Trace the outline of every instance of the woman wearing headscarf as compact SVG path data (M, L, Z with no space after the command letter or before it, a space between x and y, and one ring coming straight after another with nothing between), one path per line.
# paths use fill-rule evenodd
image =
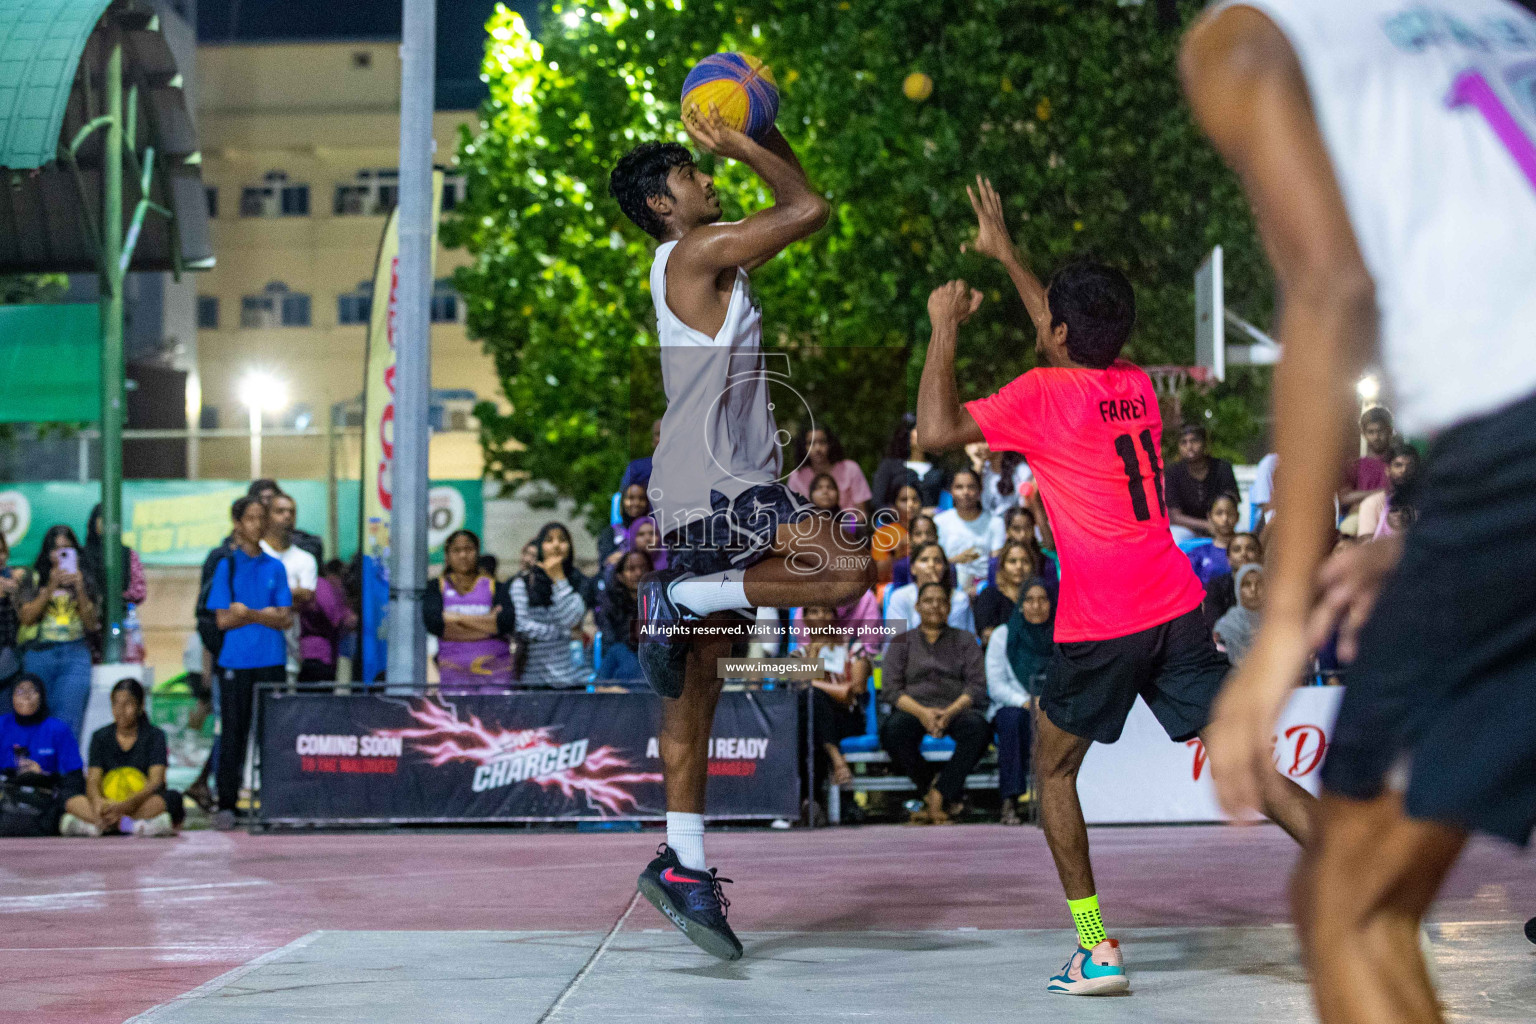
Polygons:
M0 716L0 773L35 776L31 781L40 789L51 789L53 796L49 811L35 822L36 831L16 831L9 834L52 834L57 832L62 814L90 815L91 807L85 796L84 766L80 756L78 740L65 723L50 714L42 682L35 675L24 673L17 676L9 698L10 713Z
M1042 687L1044 673L1054 651L1054 608L1050 589L1044 579L1035 576L1020 587L1020 598L1006 623L995 628L987 644L985 663L989 698L995 711L994 722L997 739L1002 824L1019 825L1018 801L1027 793L1031 743L1031 715Z
M1247 563L1238 569L1235 578L1238 603L1217 621L1214 631L1217 642L1225 649L1229 661L1234 665L1239 665L1251 647L1260 627L1264 598L1264 580L1263 565Z
M668 557L665 549L661 544L660 530L654 517L650 514L635 518L623 532L620 547L621 552L640 551L648 555L655 571L665 570L668 566Z
M568 528L556 521L542 527L534 541L537 552L533 565L515 577L510 587L515 613L516 632L520 642L521 683L532 686L565 687L585 685L587 670L572 657L571 640L581 640L580 624L588 608L589 581L576 567Z
M602 660L596 670L596 680L638 681L644 679L638 659L639 627L638 584L645 574L654 570L650 553L639 549L623 551L621 560L611 569L599 599L596 618L602 641Z
M616 566L625 552L624 541L634 522L639 518L650 515L652 506L644 483L632 482L622 489L619 505L620 521L600 532L598 539L598 555L601 567L605 569Z

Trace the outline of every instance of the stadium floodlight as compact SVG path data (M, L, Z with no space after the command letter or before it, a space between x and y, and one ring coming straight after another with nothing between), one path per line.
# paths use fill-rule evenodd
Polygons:
M253 480L261 477L262 432L262 413L267 412L276 413L282 411L288 405L288 389L284 382L270 374L262 371L250 371L238 384L238 393L240 400L249 409L250 451L250 473Z
M1228 365L1273 365L1278 362L1281 351L1279 344L1271 337L1225 306L1224 293L1223 248L1217 245L1198 269L1195 276L1196 332L1196 364L1206 369L1217 381L1224 381ZM1228 326L1249 340L1240 344L1229 344L1225 336Z

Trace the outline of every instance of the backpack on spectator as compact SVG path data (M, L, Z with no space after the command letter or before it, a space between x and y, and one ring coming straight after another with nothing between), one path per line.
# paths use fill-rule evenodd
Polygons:
M228 565L230 588L233 596L233 551L226 550L200 588L195 610L196 626L200 640L216 662L221 651L224 635L217 625L216 612L207 607L210 591L215 578L222 567Z

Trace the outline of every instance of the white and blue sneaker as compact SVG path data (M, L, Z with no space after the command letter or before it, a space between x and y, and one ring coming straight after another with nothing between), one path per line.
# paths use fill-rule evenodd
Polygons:
M1079 945L1059 974L1051 978L1046 989L1050 992L1071 995L1106 995L1124 993L1130 988L1118 942L1114 939L1104 939L1090 951Z

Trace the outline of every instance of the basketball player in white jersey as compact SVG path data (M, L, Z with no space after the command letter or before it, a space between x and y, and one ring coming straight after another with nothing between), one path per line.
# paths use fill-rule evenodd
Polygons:
M688 150L674 143L645 143L624 156L611 175L610 190L627 217L660 241L650 275L667 403L649 487L671 565L640 583L641 666L651 687L665 699L660 742L667 794L667 843L638 879L641 892L698 946L722 959L737 960L743 949L727 923L720 881L705 863L703 839L708 743L722 681L716 673L716 659L732 656L732 640L678 640L678 632L743 620L757 606L841 605L857 597L876 582L867 540L853 546L826 515L780 483L780 440L770 401L761 345L762 319L747 273L826 224L830 206L811 187L798 160L775 127L759 142L728 126L714 110L686 125L695 142L715 155L746 163L773 192L775 204L738 222L724 223L712 179L698 168Z
M1275 378L1279 470L1273 551L1263 632L1216 704L1212 756L1217 789L1229 811L1254 808L1271 761L1276 718L1320 640L1342 622L1340 655L1355 657L1323 773L1322 809L1293 886L1294 907L1324 1024L1428 1024L1442 1019L1417 939L1420 922L1471 831L1485 832L1524 845L1536 822L1536 320L1536 15L1512 0L1228 0L1215 5L1185 41L1181 70L1197 118L1244 183L1280 285L1279 337L1285 350ZM1354 381L1374 362L1388 374L1400 425L1411 436L1431 438L1431 453L1412 496L1421 516L1406 536L1376 541L1330 559L1333 485L1351 439Z

